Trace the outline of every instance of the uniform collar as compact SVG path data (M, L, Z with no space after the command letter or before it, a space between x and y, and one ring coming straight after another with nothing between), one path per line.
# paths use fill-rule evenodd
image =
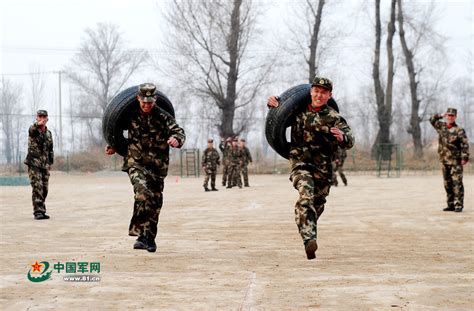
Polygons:
M327 104L324 105L320 107L313 107L310 102L308 105L308 110L311 112L319 112L323 110L327 107Z

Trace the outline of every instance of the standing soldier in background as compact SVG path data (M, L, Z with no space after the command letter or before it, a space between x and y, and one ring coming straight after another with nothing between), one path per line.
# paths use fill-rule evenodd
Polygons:
M30 181L32 188L32 198L34 219L39 220L51 218L46 213L45 201L48 194L48 186L50 174L50 167L54 161L53 143L52 136L46 125L48 121L48 114L46 110L37 110L36 122L29 128L28 135L28 153L25 161L24 162L28 167L28 172Z
M157 234L159 215L162 207L163 197L164 179L167 175L169 162L169 147L180 148L185 142L185 132L176 122L175 118L165 112L155 105L156 99L156 86L150 83L145 83L138 86L137 105L131 108L128 121L128 146L122 170L128 173L135 195L134 209L129 228L129 236L138 236L133 249L145 249L150 252L156 251L155 239ZM116 151L110 146L106 146L105 151L106 155L113 155Z
M333 185L337 187L338 185L337 177L336 172L338 172L345 186L347 186L347 179L343 171L343 167L345 160L347 156L347 153L345 149L338 147L338 148L335 154L335 159L333 165Z
M233 186L237 186L242 189L242 183L240 174L240 170L242 165L242 154L241 150L238 145L238 139L237 137L232 140L231 148L229 152L229 161L230 161L228 174L229 174L228 180L228 184L226 188L232 188Z
M439 143L438 150L440 161L443 165L442 170L444 181L444 185L447 195L447 207L442 211L449 211L462 212L463 208L464 191L463 182L463 167L469 160L469 146L467 137L464 129L458 126L455 122L457 115L457 110L453 108L448 108L446 114L435 114L430 118L430 122L433 126L439 135ZM441 121L442 117L446 118L446 122Z
M227 139L221 138L221 141L219 145L219 149L220 149L223 155L223 171L222 182L222 186L226 187L226 184L229 184L229 169L230 161L229 157L231 148L231 144L232 140L229 136Z
M252 158L249 149L245 146L246 140L242 138L241 140L240 138L240 146L242 158L242 166L241 170L244 182L244 187L249 187L248 174L248 167L249 163L252 163Z
M208 139L207 148L204 150L202 160L202 167L205 173L205 177L203 186L205 191L219 191L216 188L215 182L216 180L217 166L220 165L220 157L218 152L213 146L213 139ZM208 187L209 178L211 181L211 190Z

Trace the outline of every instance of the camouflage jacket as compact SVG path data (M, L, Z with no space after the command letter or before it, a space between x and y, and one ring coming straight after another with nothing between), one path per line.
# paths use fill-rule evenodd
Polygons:
M469 159L469 145L465 130L454 123L450 129L445 122L441 121L442 115L437 114L430 117L430 122L438 133L439 135L439 141L438 152L441 163L448 165L460 165L461 160L468 161Z
M222 141L219 145L219 149L220 149L223 155L223 157L224 165L228 165L230 161L229 157L231 152L232 146L232 144L228 142L224 141Z
M234 166L238 166L242 164L242 151L239 147L233 148L235 147L231 147L229 151L229 157L230 165Z
M208 168L212 170L217 170L217 166L220 165L220 157L218 151L214 148L206 148L203 153L202 160L202 167Z
M351 148L354 144L354 138L351 129L337 111L325 105L319 112L312 112L307 108L296 115L296 118L291 128L291 138L289 160L291 170L302 169L308 170L323 178L330 180L332 175L332 162L338 147L345 149ZM344 134L344 140L339 143L330 131L330 127L338 127Z
M28 153L25 161L23 162L27 165L44 169L48 169L48 166L53 164L54 160L53 144L52 135L50 131L46 128L44 132L40 130L40 128L36 122L29 128L28 149Z
M141 169L145 169L151 173L163 178L167 175L169 162L169 146L167 142L170 137L174 137L179 143L179 148L185 143L185 132L176 122L172 116L155 106L149 114L145 115L141 113L138 106L131 111L128 127L128 148L126 156L124 158L124 164L122 170L125 171L132 167Z
M246 147L242 147L244 148L239 148L241 149L242 159L244 165L247 165L252 162L252 157L248 148Z

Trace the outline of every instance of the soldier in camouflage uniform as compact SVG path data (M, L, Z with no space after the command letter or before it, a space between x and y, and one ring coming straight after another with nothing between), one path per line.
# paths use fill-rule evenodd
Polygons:
M345 186L347 186L347 179L343 171L343 167L345 160L347 156L347 153L345 149L338 147L338 148L335 155L335 159L333 163L333 178L332 176L334 186L338 186L338 183L336 173L338 173L342 180Z
M138 103L130 112L128 123L128 147L122 170L128 173L135 195L134 209L129 228L129 236L138 236L134 245L134 249L146 249L150 252L156 252L156 245L155 241L160 213L163 201L164 178L167 176L169 160L169 147L180 148L185 142L185 132L176 122L174 118L156 105L156 86L150 83L140 84L138 91ZM112 155L116 151L110 146L106 146L106 155Z
M305 251L308 259L316 259L317 241L317 222L324 210L324 205L330 188L332 175L332 162L338 146L345 149L351 148L355 142L351 129L337 111L326 105L332 94L332 83L328 78L315 77L310 90L311 102L306 106L302 107L301 111L296 113L296 118L291 127L291 145L289 157L289 162L291 171L290 178L294 186L298 191L300 196L295 206L295 220L305 246ZM268 100L267 104L270 108L279 106L278 97L272 95Z
M25 161L24 162L28 167L28 172L30 181L32 188L33 213L36 220L49 219L50 217L46 213L45 201L48 194L48 188L50 172L50 166L53 164L54 160L53 144L52 135L46 125L48 121L48 114L46 110L38 110L35 123L30 127L28 132L29 136L28 141L28 153Z
M240 139L240 145L242 160L242 164L241 171L244 182L244 187L249 187L248 174L248 167L249 163L252 163L252 157L249 150L245 145L246 142L244 138Z
M464 129L458 126L455 121L457 117L457 110L453 108L448 108L446 114L435 114L430 118L430 122L439 134L439 143L438 150L440 161L442 164L442 171L444 179L444 185L447 195L447 207L442 210L449 211L462 212L463 208L464 191L463 182L463 167L469 160L469 146L467 137ZM442 123L441 119L445 117L447 121Z
M222 186L226 186L227 183L228 185L229 175L229 166L230 162L229 157L231 146L232 139L230 137L226 139L222 138L219 147L223 155L223 171L222 182Z
M216 179L217 167L220 163L220 157L218 152L213 146L213 139L208 139L208 144L206 149L204 150L202 158L202 167L205 173L205 177L203 186L205 191L212 191L218 191L215 184ZM211 190L208 187L209 178L211 181Z
M232 141L232 146L229 152L229 171L228 184L226 188L231 188L235 186L242 188L242 183L240 173L241 175L240 169L242 165L242 153L238 145L238 138L234 138Z

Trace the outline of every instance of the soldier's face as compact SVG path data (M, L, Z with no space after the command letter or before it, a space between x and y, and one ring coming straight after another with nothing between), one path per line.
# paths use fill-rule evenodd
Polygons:
M318 86L313 86L310 91L312 102L312 106L315 107L321 107L325 105L331 96L333 94L328 89Z
M449 124L451 124L455 122L457 116L456 115L448 114L446 117L448 125Z
M213 148L213 143L212 142L208 142L207 144L208 148Z
M48 121L48 119L49 121L48 116L42 115L38 115L36 118L37 122L42 124L45 125Z
M153 105L154 107L156 101L148 102L143 101L140 97L138 97L139 105L140 103L140 108L143 113L151 113L149 112L153 109Z

